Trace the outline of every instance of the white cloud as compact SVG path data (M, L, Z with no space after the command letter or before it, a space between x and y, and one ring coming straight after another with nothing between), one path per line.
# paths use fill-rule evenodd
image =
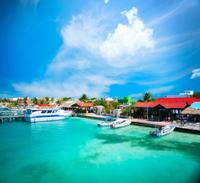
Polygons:
M113 80L109 79L105 77L98 75L93 75L81 74L83 75L79 75L73 76L69 78L62 82L45 80L44 81L29 83L31 84L21 83L15 84L13 85L14 89L18 91L24 95L31 96L29 95L41 97L47 96L56 97L62 97L67 96L74 97L78 97L82 94L85 93L90 96L96 97L100 96L104 96L102 95L109 90L109 86L112 84L117 84L120 82Z
M178 3L173 6L170 10L166 11L161 14L156 16L157 17L153 19L153 20L148 23L148 25L153 26L159 24L164 23L168 20L187 10L192 10L189 8L192 8L196 6L197 4L198 6L198 1L195 2L195 0L193 1L181 0L183 1L178 1ZM161 13L161 10L160 11Z
M107 4L108 4L110 0L104 0L104 3Z
M165 86L156 88L152 88L146 91L153 93L151 94L155 95L162 94L166 93L170 91L175 87L171 85L172 86ZM131 97L137 98L141 98L144 94L146 92L142 93L135 93L131 94Z
M194 79L200 77L200 68L199 68L192 70L192 74L190 78L190 79Z
M75 16L72 17L72 19L69 24L63 27L61 31L62 36L64 44L67 48L76 48L85 49L88 51L93 52L97 50L100 43L101 43L101 38L100 36L105 28L102 25L103 18L99 14L98 18L94 18L92 15L87 12L87 13L82 14Z
M32 5L32 6L37 7L38 4L40 0L20 0L20 1L23 6Z
M137 8L133 7L131 10L122 12L122 15L126 16L127 20L128 20L128 24L118 24L116 28L113 32L114 33L109 33L106 40L100 45L100 50L102 57L103 57L108 60L108 62L112 64L112 63L117 65L118 66L126 66L134 62L134 57L135 57L140 54L142 54L145 49L151 49L155 46L155 42L153 38L153 30L149 28L147 28L143 22L138 16L138 12Z
M97 13L94 15L92 11L87 11L81 14L72 17L71 21L61 29L61 33L63 44L52 62L48 67L44 79L41 81L34 81L31 83L17 83L13 84L14 89L24 95L41 96L71 96L75 97L80 96L83 92L91 96L102 96L109 92L110 85L117 84L121 84L126 82L125 76L129 71L130 66L134 66L137 61L137 55L138 53L142 54L144 49L150 49L154 47L153 30L146 27L142 20L140 20L137 14L137 10L134 6L131 10L122 12L123 16L127 17L128 23L124 24L118 24L112 33L108 34L108 19L106 15ZM134 67L130 70L133 71Z
M148 91L152 93L153 94L160 94L165 93L170 91L175 87L171 85L172 86L166 86L157 88L149 89Z

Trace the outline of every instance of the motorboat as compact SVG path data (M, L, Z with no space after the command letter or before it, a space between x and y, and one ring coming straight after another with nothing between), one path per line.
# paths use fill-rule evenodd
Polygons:
M165 125L167 126L157 128L156 130L152 131L150 131L150 135L152 136L156 136L157 137L167 135L173 132L176 126L174 125Z
M127 126L131 124L131 121L128 119L119 118L117 119L110 124L110 127L113 128L118 128Z
M60 109L56 108L52 108L50 109L27 109L24 116L25 121L32 122L51 121L54 120L61 120L66 118L72 116L72 111L67 111Z
M114 121L117 119L110 116L106 116L103 121L97 123L97 126L102 127L109 127L113 122Z

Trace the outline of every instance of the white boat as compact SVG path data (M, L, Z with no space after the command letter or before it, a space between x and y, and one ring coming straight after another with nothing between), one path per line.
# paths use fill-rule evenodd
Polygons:
M27 109L24 116L25 117L25 121L32 122L51 121L54 120L61 120L66 118L72 116L72 111L66 111L59 109L53 108L51 109Z
M156 130L152 131L150 131L150 135L152 136L156 136L157 137L167 135L174 131L174 130L176 126L174 125L165 125L167 126L157 128Z
M102 121L97 123L97 126L102 127L109 127L110 125L111 124L112 124L114 120L115 120L117 119L110 116L107 116L105 117L103 123Z
M111 126L109 127L114 128L118 128L127 126L131 124L131 121L128 119L119 118L117 119L109 125Z

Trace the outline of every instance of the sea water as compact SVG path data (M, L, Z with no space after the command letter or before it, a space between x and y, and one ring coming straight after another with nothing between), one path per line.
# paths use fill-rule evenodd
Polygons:
M70 118L62 121L43 122L37 123L15 122L5 123L0 125L0 183L40 183L44 182L53 183L104 183L108 182L123 183L188 183L197 182L200 175L200 135L195 135L175 132L170 135L158 138L149 137L150 128L132 125L127 127L118 129L102 128L97 127L97 121L93 120L77 118Z

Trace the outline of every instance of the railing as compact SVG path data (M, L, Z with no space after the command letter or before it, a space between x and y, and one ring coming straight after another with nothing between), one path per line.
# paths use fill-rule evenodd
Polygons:
M4 111L0 111L0 116L20 116L24 115L24 111L20 110L6 110Z
M0 122L9 121L18 120L22 120L24 117L24 111L20 110L3 110L5 111L0 111Z

